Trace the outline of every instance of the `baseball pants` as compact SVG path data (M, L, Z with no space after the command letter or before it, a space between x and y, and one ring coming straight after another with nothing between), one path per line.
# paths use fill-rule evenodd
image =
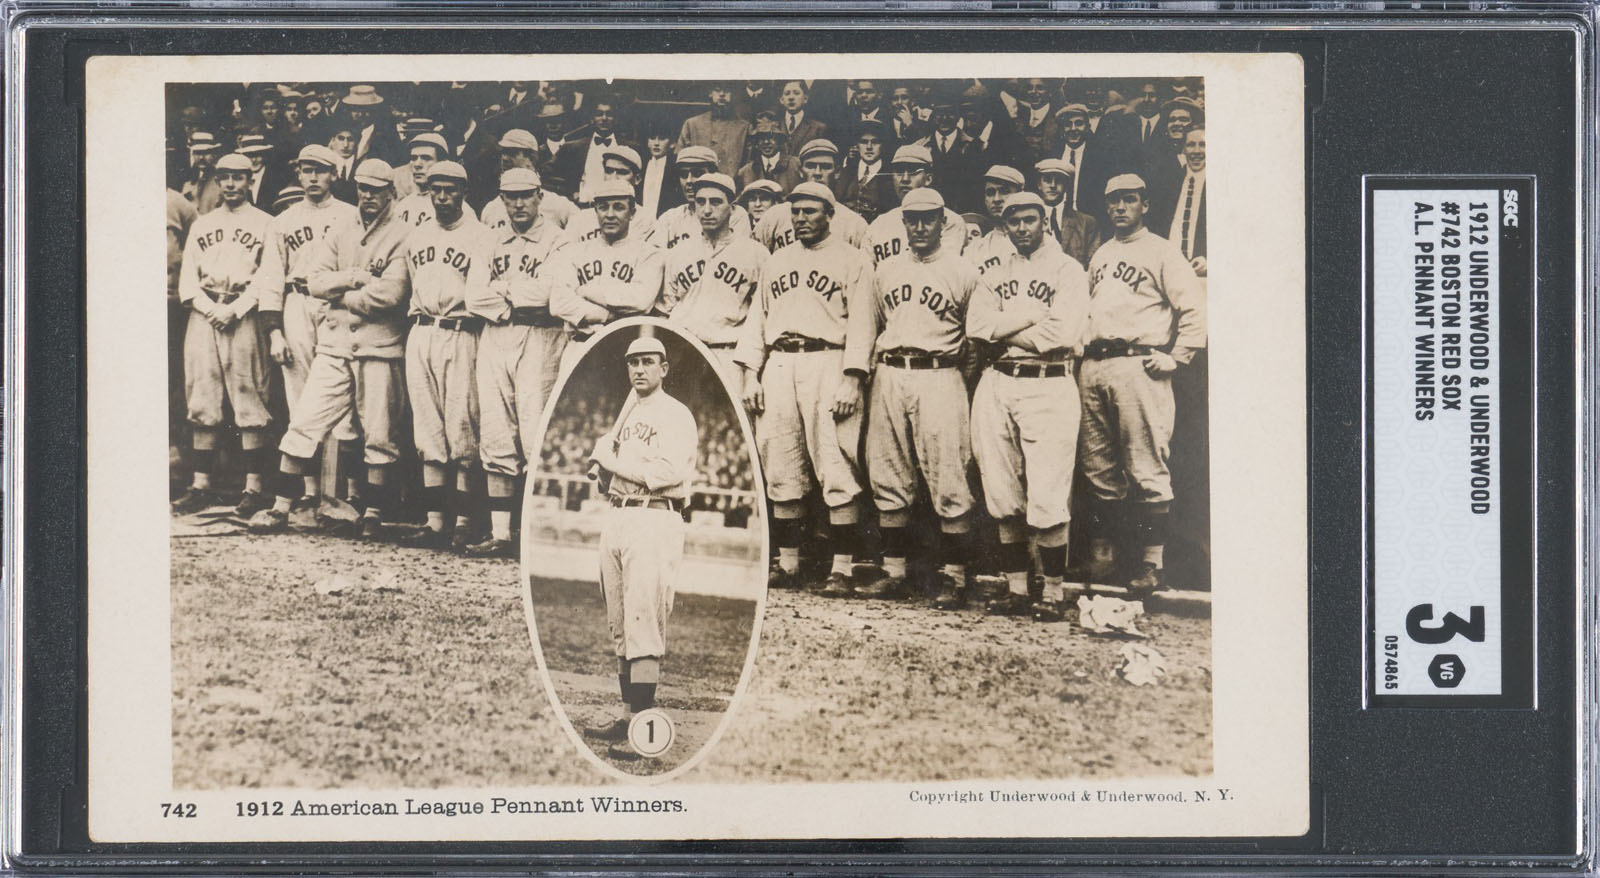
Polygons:
M370 466L398 463L400 452L396 429L405 412L404 368L400 359L351 358L323 355L314 359L301 394L291 407L290 422L278 449L283 453L298 458L314 458L322 441L337 425L351 423L359 426L364 445L363 462Z
M568 338L566 329L515 325L491 326L484 327L478 343L476 377L481 414L480 427L480 452L486 472L514 478L521 470L531 449L535 456L542 445L542 437L538 435L542 410L554 387Z
M198 313L191 312L183 343L183 368L187 418L193 425L210 429L224 424L224 403L232 406L234 425L241 429L262 429L270 423L267 401L270 377L267 353L253 312L240 319L230 330L220 331Z
M285 292L282 315L284 339L291 356L291 362L282 368L286 401L292 413L306 384L316 353L318 326L327 304L302 293ZM337 440L346 441L359 438L348 416L336 425L334 435Z
M1154 378L1145 371L1143 357L1128 356L1081 361L1079 381L1083 411L1078 450L1080 464L1096 498L1107 500L1133 499L1142 503L1167 503L1173 499L1168 461L1176 407L1169 378Z
M934 511L940 519L957 519L971 511L972 499L966 468L973 455L970 447L968 398L960 370L951 368L913 370L881 365L875 370L869 405L866 444L867 467L876 506L881 513L908 509L916 499L919 480L926 483Z
M607 610L607 621L617 657L629 660L665 656L665 627L674 603L675 584L684 548L684 521L679 514L670 510L637 507L612 508L600 534L600 580Z
M830 509L846 505L860 494L862 483L858 447L862 426L861 411L844 420L835 420L831 410L842 374L843 350L832 350L798 353L771 351L762 376L764 409L757 421L756 438L769 498L774 502L802 501L814 484L820 485L824 502Z
M1070 516L1070 494L1082 411L1076 379L1070 375L1055 377L1013 377L989 369L981 377L972 402L971 429L973 452L977 461L988 514L997 519L1025 517L1027 525L1042 531L1068 523Z
M413 439L419 455L425 463L438 464L470 463L477 458L477 425L479 417L475 368L478 336L470 332L440 328L436 325L413 325L409 332L405 355L405 378L413 419Z

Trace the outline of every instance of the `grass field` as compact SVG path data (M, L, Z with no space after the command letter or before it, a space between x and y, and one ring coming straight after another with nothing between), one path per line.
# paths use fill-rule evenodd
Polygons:
M443 553L299 534L239 535L172 539L173 784L180 789L282 786L313 788L483 787L607 782L607 775L579 755L550 705L533 655L514 563L465 559ZM914 605L825 600L809 594L777 592L770 595L754 674L720 742L683 781L836 781L1033 777L1110 778L1211 772L1210 618L1154 613L1141 623L1171 671L1158 685L1137 688L1115 677L1122 641L1088 635L1070 624L983 617L975 611L947 615ZM612 698L616 672L606 658L574 643L570 672L556 684ZM334 594L320 594L315 585L337 573L357 584ZM680 595L671 648L688 647L677 633L685 598ZM670 671L692 680L695 661ZM693 695L668 686L664 700Z

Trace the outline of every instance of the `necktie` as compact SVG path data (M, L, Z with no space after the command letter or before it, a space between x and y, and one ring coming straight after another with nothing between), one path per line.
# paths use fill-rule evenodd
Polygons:
M1058 204L1053 210L1051 216L1052 234L1059 240L1061 233L1061 217L1063 208L1063 204Z
M791 112L787 114L787 132L792 134L796 129L797 125L797 119L795 114Z
M1195 190L1195 179L1194 175L1188 175L1182 211L1182 221L1180 239L1182 251L1185 258L1190 258L1192 247L1191 231L1193 227L1192 218Z

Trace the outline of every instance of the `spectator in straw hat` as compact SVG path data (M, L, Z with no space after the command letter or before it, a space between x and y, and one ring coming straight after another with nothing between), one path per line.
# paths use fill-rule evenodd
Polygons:
M404 159L404 151L399 142L398 133L391 121L391 115L382 97L372 85L353 85L341 101L341 106L355 127L356 141L354 157L357 161L369 157L380 158L387 162L398 162Z
M214 178L215 159L221 154L221 146L214 134L209 131L197 130L188 137L189 165L187 177L180 190L184 197L193 203L198 214L208 213L222 202L220 189Z

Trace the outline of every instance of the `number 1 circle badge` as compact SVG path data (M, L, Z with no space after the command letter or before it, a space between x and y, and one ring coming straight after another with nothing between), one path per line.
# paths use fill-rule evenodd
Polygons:
M629 723L628 735L630 744L642 756L653 758L663 755L672 745L675 735L675 728L669 717L657 707L638 712Z

